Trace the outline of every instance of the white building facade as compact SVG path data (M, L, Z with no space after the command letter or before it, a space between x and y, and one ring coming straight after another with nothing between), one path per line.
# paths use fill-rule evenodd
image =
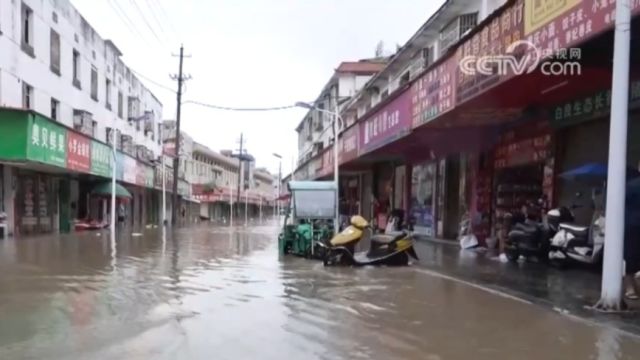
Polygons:
M68 0L0 0L0 121L10 117L9 109L20 109L19 115L29 127L24 134L17 119L13 133L2 136L30 136L31 141L0 154L3 175L2 211L7 217L5 225L9 233L32 233L68 231L77 217L104 221L106 205L94 201L90 187L108 178L112 165L126 167L126 171L118 171L119 179L132 193L133 197L128 204L127 220L139 225L157 221L157 199L151 199L155 186L154 165L161 153L160 124L162 117L162 104L121 60L121 52L113 42L100 36ZM109 155L107 147L115 137L118 151L116 159ZM43 131L35 142L34 128ZM32 196L41 197L35 204L28 200ZM34 193L56 193L60 197ZM42 140L45 133L50 137L49 142Z

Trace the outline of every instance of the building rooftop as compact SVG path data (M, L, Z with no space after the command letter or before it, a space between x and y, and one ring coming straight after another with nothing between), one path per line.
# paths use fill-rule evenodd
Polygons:
M368 59L355 62L351 61L346 61L341 63L335 70L335 72L340 73L350 73L355 74L370 75L375 74L384 69L387 63L385 57L380 59Z

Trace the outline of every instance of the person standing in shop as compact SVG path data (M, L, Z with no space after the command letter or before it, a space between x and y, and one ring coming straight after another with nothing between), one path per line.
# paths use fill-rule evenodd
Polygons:
M123 223L124 223L126 216L126 210L124 204L121 202L120 201L118 208L118 222L122 224Z

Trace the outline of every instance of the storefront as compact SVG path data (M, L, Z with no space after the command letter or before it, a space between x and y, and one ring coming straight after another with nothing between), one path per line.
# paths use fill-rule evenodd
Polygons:
M384 229L391 211L395 209L407 210L406 199L408 192L407 185L407 168L402 155L393 156L389 157L385 147L408 134L411 128L411 94L406 91L400 91L396 96L387 100L365 120L359 123L358 137L358 156L369 158L371 162L371 194L366 191L369 187L365 174L363 202L371 204L371 214L379 229Z
M15 235L49 233L58 231L67 232L72 229L75 220L99 220L106 221L109 208L106 199L93 196L92 191L95 186L110 180L112 173L113 155L110 147L36 113L29 111L2 109L1 113L0 132L14 134L16 140L0 142L0 160L20 164L13 167L4 167L4 178L12 179L10 186L2 186L4 199L3 205L11 215L9 222L15 226ZM118 151L116 158L118 164L116 174L117 180L130 186L134 198L128 204L131 221L143 226L148 216L147 189L154 184L154 172L151 166Z
M436 185L436 175L437 163L432 161L424 163L413 165L411 175L410 215L413 219L414 223L414 230L416 234L432 237L435 236L435 227L434 216Z
M57 229L56 223L58 212L57 206L58 202L57 179L47 174L27 170L19 169L17 173L16 218L17 221L15 225L18 234L23 235L50 233Z
M589 163L608 164L609 130L609 112L611 97L611 90L601 90L590 95L554 107L551 112L551 123L557 132L558 143L557 150L557 173L568 171ZM586 224L591 220L592 212L592 199L591 194L603 191L602 187L597 184L581 181L568 181L556 179L558 205L568 205L576 204L582 206L574 210L577 223ZM638 169L640 162L640 143L636 139L640 138L640 117L637 112L640 107L640 80L632 80L630 86L630 114L628 126L627 161L629 169ZM575 197L577 193L583 194L580 198Z
M501 137L492 154L493 162L493 215L492 222L495 232L499 233L500 227L506 214L511 213L519 213L523 205L542 202L542 211L546 212L554 201L554 188L555 160L553 134L548 122L545 118L544 120L530 122L507 131ZM484 179L475 188L484 192Z

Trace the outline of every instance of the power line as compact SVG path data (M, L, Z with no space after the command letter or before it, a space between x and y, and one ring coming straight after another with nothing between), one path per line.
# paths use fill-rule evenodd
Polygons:
M155 12L153 4L152 5L151 0L146 0L147 5L150 10L149 12L150 12L152 16L159 28L162 33L166 35L167 33L163 27L161 22Z
M114 0L109 0L108 2L111 7L120 19L130 31L136 33L141 40L145 41L143 36L140 31L136 27L134 22L129 18L127 14L118 3Z
M137 2L134 0L130 0L130 1L135 7L143 20L143 21L147 27L151 32L158 42L162 45L162 42L153 28L147 20L145 16L144 17L144 13Z
M170 18L159 0L151 0L154 1L157 5L157 6L165 19L166 19L166 23L168 23L171 30L178 40L181 38L173 25Z
M131 70L132 72L141 78L163 89L171 92L175 94L176 92L177 91L168 86L162 84L138 72L132 69Z
M192 104L214 109L219 110L229 111L248 112L276 111L286 110L298 107L295 105L278 106L270 107L232 107L224 106L209 104L197 101L192 100L189 100L182 103L185 104Z

